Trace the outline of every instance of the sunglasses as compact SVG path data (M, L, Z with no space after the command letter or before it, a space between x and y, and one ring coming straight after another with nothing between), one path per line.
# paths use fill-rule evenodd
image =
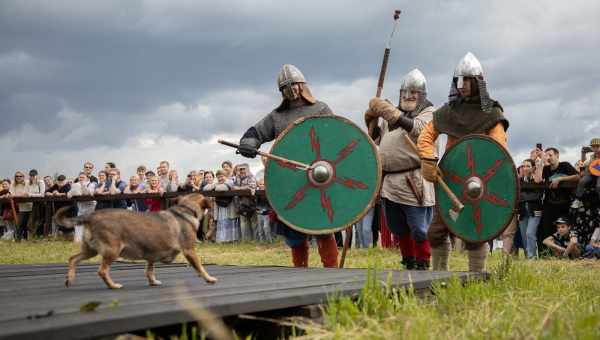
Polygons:
M91 166L84 166L85 169L93 169L93 167Z
M16 175L15 178L24 178L24 176L22 175Z

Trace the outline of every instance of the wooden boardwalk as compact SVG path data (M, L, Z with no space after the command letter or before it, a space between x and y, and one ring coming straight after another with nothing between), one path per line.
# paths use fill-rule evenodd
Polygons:
M75 283L69 288L64 287L66 265L0 265L0 338L79 339L96 337L177 324L194 320L177 299L188 299L207 308L217 315L224 316L253 313L321 303L331 294L338 293L346 295L358 293L364 285L367 274L366 269L342 269L229 266L207 265L207 271L220 280L216 285L209 285L195 275L193 270L184 264L159 265L156 269L157 278L163 282L162 287L149 287L144 275L143 264L114 263L111 273L115 281L125 285L122 290L108 290L96 273L97 265L80 265ZM392 271L393 283L406 287L411 281L416 290L429 288L433 280L445 280L454 274L464 280L469 273L423 272ZM95 311L85 313L80 311L80 306L93 301L101 303ZM389 271L378 274L385 280Z

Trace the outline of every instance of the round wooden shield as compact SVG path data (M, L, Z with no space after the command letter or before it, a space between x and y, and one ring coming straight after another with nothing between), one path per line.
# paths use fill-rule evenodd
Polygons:
M267 163L265 177L266 196L281 221L293 229L308 234L326 234L341 230L358 221L375 202L381 179L381 166L376 146L366 133L348 119L337 116L313 116L299 119L288 127L275 141L270 152L274 155L311 165L311 170L301 170L289 164L270 159Z
M591 161L588 168L590 173L594 176L600 176L600 159L596 159L596 160Z
M484 242L493 239L502 233L511 221L518 203L519 183L515 165L508 151L493 139L484 135L470 135L464 137L457 143L447 150L439 165L444 179L448 186L464 205L464 209L458 213L458 217L455 221L451 216L452 203L447 194L436 183L436 196L439 214L452 233L464 240L471 242Z

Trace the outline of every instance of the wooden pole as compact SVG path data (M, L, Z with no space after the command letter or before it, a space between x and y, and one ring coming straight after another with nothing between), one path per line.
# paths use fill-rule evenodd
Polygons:
M375 97L380 98L382 92L390 54L391 48L391 41L396 28L399 16L402 12L399 10L394 10L394 28L386 45L384 52L382 63L380 70L376 92ZM374 134L378 126L378 118L371 121L368 126L368 135L374 138Z

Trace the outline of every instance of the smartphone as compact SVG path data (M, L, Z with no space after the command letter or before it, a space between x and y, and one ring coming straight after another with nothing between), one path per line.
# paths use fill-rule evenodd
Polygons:
M536 146L537 149L543 150L542 145L542 143L537 143Z

